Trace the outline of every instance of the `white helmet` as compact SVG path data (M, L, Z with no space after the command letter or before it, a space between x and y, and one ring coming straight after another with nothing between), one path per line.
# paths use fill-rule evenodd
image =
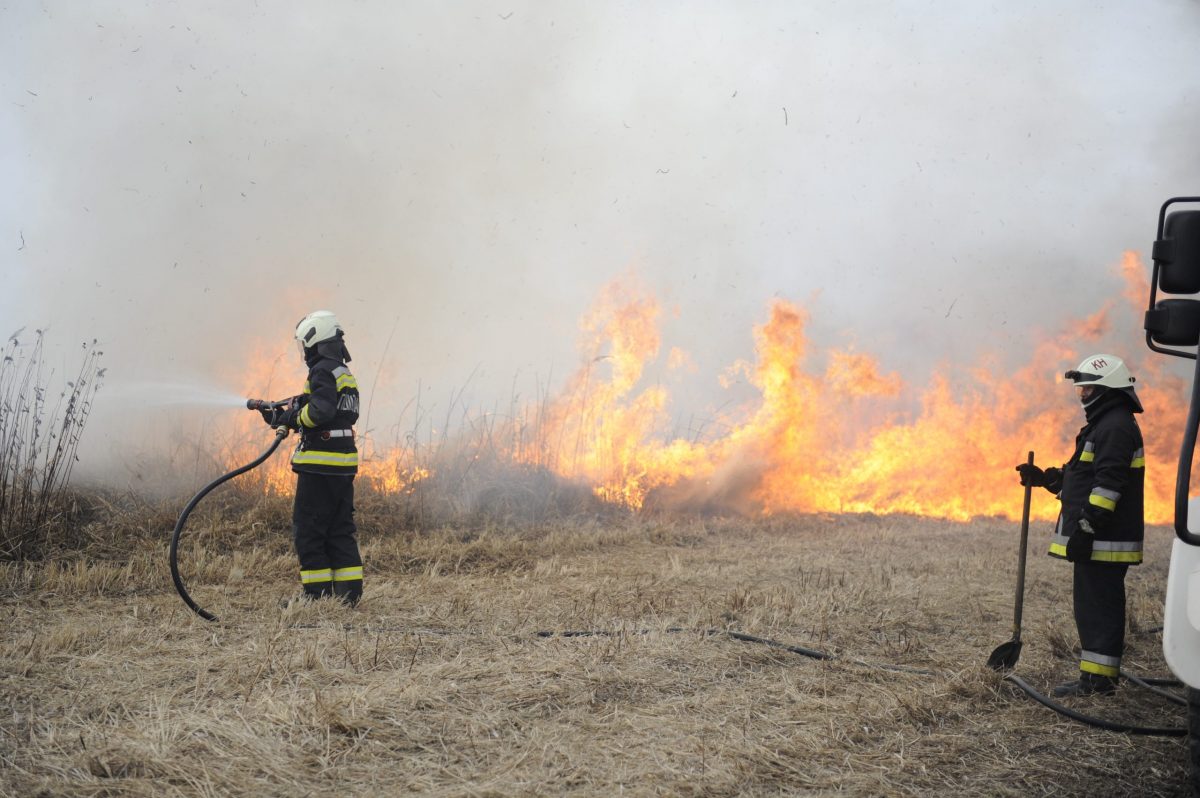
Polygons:
M1143 409L1133 387L1136 378L1131 375L1123 360L1117 356L1102 353L1086 357L1076 368L1065 373L1064 377L1072 381L1075 386L1081 388L1091 386L1124 391L1133 401L1139 413ZM1085 407L1100 398L1102 390L1083 403Z
M305 348L310 348L322 342L333 340L343 330L332 312L324 310L317 310L304 317L298 324L295 331L295 338L302 353Z

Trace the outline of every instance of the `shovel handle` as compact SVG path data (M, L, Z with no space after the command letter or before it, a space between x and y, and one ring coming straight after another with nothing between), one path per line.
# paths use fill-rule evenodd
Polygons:
M1024 493L1019 550L1018 573L1014 613L1014 633L1013 640L1019 642L1020 638L1022 617L1029 523L1032 489L1032 485L1025 485ZM1027 465L1034 465L1034 451L1029 451L1027 461Z

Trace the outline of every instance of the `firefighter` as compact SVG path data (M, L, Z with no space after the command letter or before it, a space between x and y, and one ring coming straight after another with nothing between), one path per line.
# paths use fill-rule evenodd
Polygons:
M1073 605L1081 652L1079 679L1055 687L1055 697L1113 693L1117 686L1123 650L1125 625L1125 578L1129 566L1143 562L1145 458L1142 435L1133 414L1144 412L1133 386L1135 380L1121 359L1109 354L1090 355L1064 376L1074 384L1087 421L1077 436L1074 454L1063 467L1042 469L1030 464L1017 465L1022 485L1040 486L1057 495L1062 505L1048 555L1073 562Z
M302 392L285 410L262 410L264 418L272 427L285 426L300 433L300 440L290 462L298 477L293 510L293 533L304 597L311 599L333 595L353 607L363 594L363 568L356 537L353 499L358 460L353 428L359 414L359 396L356 380L345 364L352 360L343 342L344 333L333 312L316 310L303 318L294 330L297 346L310 371Z

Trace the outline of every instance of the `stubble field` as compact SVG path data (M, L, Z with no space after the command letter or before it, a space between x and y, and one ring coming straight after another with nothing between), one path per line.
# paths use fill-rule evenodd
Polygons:
M189 613L170 587L166 545L174 508L109 509L88 520L86 551L39 564L0 567L0 793L23 796L174 795L763 795L1183 795L1186 757L1183 741L1101 732L1066 720L1037 705L982 665L991 649L1010 638L1018 525L995 519L964 524L906 517L808 516L764 520L594 517L524 528L448 528L419 532L394 528L385 507L360 506L367 598L355 610L328 602L279 606L295 589L285 499L217 504L192 522L181 556L185 578L198 601L221 617L210 624ZM1042 689L1075 675L1069 565L1044 557L1046 524L1036 524L1031 544L1020 674ZM1129 572L1130 633L1125 666L1137 674L1166 675L1158 633L1171 531L1155 527L1148 532L1148 564ZM1152 725L1180 726L1183 710L1137 688L1123 687L1115 697L1074 700L1079 710ZM731 630L837 655L821 661L719 632ZM582 636L538 636L543 631L598 632ZM929 673L878 668L882 662Z

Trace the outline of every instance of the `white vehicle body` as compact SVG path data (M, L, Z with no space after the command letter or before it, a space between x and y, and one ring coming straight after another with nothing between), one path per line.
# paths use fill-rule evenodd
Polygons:
M1163 645L1164 656L1168 666L1177 678L1192 688L1200 689L1200 547L1189 545L1177 537L1173 544L1165 603ZM1194 497L1189 500L1188 521L1189 531L1198 532L1200 525L1200 497Z

